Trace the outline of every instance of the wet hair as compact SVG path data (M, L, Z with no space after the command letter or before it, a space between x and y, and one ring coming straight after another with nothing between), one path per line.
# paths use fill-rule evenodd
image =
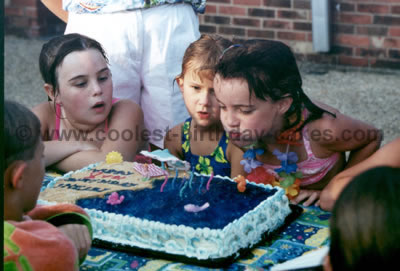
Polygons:
M369 170L355 177L345 188L339 197L333 209L330 226L331 231L330 258L333 270L338 270L342 271L351 270L390 270L397 264L400 251L400 168L382 167L378 167Z
M195 60L197 67L194 67L196 72L205 71L210 72L210 75L214 76L215 72L215 66L217 65L222 52L232 44L232 42L222 37L215 35L202 34L199 39L191 43L185 52L183 57L182 64L182 72L178 77L184 78L185 73L191 68L191 66Z
M315 105L304 92L302 88L302 79L294 55L288 46L279 41L254 39L245 41L241 44L235 44L223 53L220 61L216 67L216 73L224 79L244 79L248 84L250 95L254 94L258 98L262 100L270 99L274 102L289 97L293 99L292 105L285 114L286 122L292 115L296 115L296 120L292 123L286 123L286 128L290 128L298 124L301 120L301 113L305 107L310 113L307 119L299 129L309 122L321 117L324 112L328 113L335 117L335 115Z
M16 102L10 101L5 101L4 106L4 141L7 143L4 145L6 168L15 161L19 160L26 161L33 159L37 147L40 140L40 121L28 108Z
M41 51L39 58L39 66L41 75L45 83L50 84L53 88L55 98L59 92L58 88L57 67L62 64L65 57L72 52L88 50L89 49L95 49L99 51L108 63L108 59L104 50L100 43L95 40L80 34L75 33L54 37L43 45Z

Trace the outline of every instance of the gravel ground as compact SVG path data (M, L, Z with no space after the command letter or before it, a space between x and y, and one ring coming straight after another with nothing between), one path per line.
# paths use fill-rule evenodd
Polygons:
M382 130L384 134L384 144L400 136L400 71L372 70L367 71L346 68L341 69L306 63L299 63L303 79L304 90L312 99L320 101L338 109L343 113L369 123ZM5 99L15 100L29 107L48 100L43 88L43 82L40 75L38 65L38 59L41 47L45 40L36 39L32 40L23 39L12 36L5 36Z

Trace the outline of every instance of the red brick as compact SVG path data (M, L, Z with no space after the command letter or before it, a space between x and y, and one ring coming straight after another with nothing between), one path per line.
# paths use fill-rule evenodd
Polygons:
M382 16L376 15L378 16L374 16L374 18L373 23L376 24L393 25L400 25L400 17L396 16Z
M335 36L335 44L344 45L349 45L357 47L367 47L370 45L370 41L368 37L359 36L353 35L340 34Z
M371 24L372 22L372 16L370 15L361 15L353 13L343 13L339 15L339 21L344 23L359 24Z
M294 4L294 8L297 9L311 9L311 7L310 0L295 0L293 4Z
M240 18L234 18L233 20L233 24L237 25L246 26L259 27L260 25L260 19L256 19Z
M358 4L357 7L357 11L362 12L371 13L375 14L374 13L384 14L389 12L389 6L387 5L369 4Z
M361 48L360 48L356 48L355 54L357 55L355 56L368 57L373 57L382 58L386 57L386 50L382 49Z
M308 17L308 11L300 10L279 10L278 12L278 16L279 18L294 19L307 19Z
M355 11L355 6L354 4L346 3L340 3L339 10L339 12L350 12ZM336 12L336 9L335 10Z
M253 8L249 8L248 11L249 16L266 17L275 17L275 11L273 10L265 9Z
M6 16L22 16L24 15L23 8L7 7L6 7L4 12Z
M38 11L36 7L26 7L25 10L25 12L24 12L27 17L32 18L37 18L38 16Z
M233 0L234 5L238 5L255 6L260 6L261 4L261 0Z
M264 5L268 7L279 7L290 8L291 6L291 0L264 0Z
M242 28L226 27L222 27L222 26L218 28L218 33L222 34L233 35L244 36L245 34L245 30Z
M355 27L354 25L346 24L334 24L333 23L332 28L333 33L354 34L352 33L355 33Z
M206 33L215 34L217 32L216 27L217 26L207 25L200 25L199 27L199 31L202 33Z
M307 39L306 33L302 32L278 32L277 35L278 39L291 40L304 41L308 40Z
M214 5L208 4L206 5L205 14L213 13L217 13L216 12L217 7Z
M267 20L269 19L265 20L264 19L263 27L266 28L270 28L287 29L291 29L291 22L287 21L271 20Z
M220 14L235 15L242 15L242 16L246 15L246 8L241 7L227 6L219 6L219 12Z
M389 30L389 36L394 37L400 37L400 27L390 27Z
M360 58L345 56L339 56L338 60L338 64L356 66L361 66L365 67L368 66L368 59L364 58Z
M11 2L11 6L14 6L35 7L37 6L37 0L12 0Z
M391 48L396 49L400 48L400 38L385 38L384 45L385 48Z
M293 29L296 30L307 31L311 31L312 29L312 24L308 22L294 22L293 25Z
M386 36L388 32L388 28L385 26L375 26L371 25L373 26L357 26L357 34L372 36Z
M275 35L274 31L258 30L252 29L248 29L247 31L247 35L248 37L259 38L263 38L272 39L276 36Z
M396 14L400 14L400 6L392 6L391 9L391 13Z
M228 24L230 23L230 19L229 17L217 16L206 16L208 15L204 16L204 22L206 23L223 24Z

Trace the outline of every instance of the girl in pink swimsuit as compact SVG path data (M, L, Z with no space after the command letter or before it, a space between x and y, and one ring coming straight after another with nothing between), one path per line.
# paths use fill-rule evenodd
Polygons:
M221 109L221 121L232 142L246 151L242 163L249 177L258 176L259 171L272 174L295 203L303 202L305 206L314 203L318 204L320 193L333 176L345 168L356 164L370 156L379 147L380 141L379 131L372 126L344 115L329 106L312 102L302 90L302 82L295 58L289 47L282 42L266 40L249 40L241 44L236 44L225 50L217 67L214 82L215 93ZM348 161L344 154L349 151ZM300 191L293 190L300 187Z
M113 90L111 73L109 69L106 55L101 45L96 41L80 34L69 34L53 38L44 44L39 59L40 71L45 83L44 88L50 100L36 106L33 110L40 120L41 124L41 132L45 147L44 153L46 166L52 166L56 169L63 171L76 170L96 162L104 161L107 153L111 151L116 151L121 153L125 161L133 161L137 151L144 139L140 137L143 127L143 113L138 105L128 100L117 100L112 98Z

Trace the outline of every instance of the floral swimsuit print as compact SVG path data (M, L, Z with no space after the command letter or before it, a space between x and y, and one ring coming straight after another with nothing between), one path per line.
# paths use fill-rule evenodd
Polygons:
M192 169L201 174L210 175L212 171L214 175L226 176L230 177L231 166L226 157L226 150L228 143L228 138L225 132L223 134L217 146L213 152L209 155L203 156L195 155L191 153L190 144L190 130L191 118L188 118L185 122L182 128L182 151L184 158L183 160L188 161L191 165Z

